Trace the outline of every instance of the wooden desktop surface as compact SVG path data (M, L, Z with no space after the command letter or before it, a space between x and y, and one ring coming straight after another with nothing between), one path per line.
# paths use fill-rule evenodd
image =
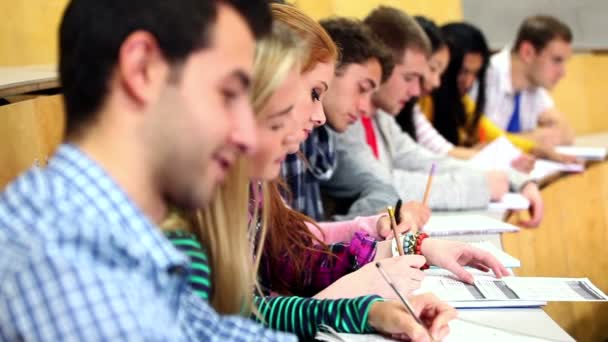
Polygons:
M545 208L545 214L542 224L537 229L523 229L519 234L505 234L502 238L504 250L521 260L522 267L515 271L518 276L587 277L603 291L608 293L608 161L590 164L586 171L580 174L563 175L541 190ZM545 310L556 322L578 341L608 341L608 303L550 303ZM608 146L608 133L577 138L576 146ZM517 218L511 217L509 222L514 223Z

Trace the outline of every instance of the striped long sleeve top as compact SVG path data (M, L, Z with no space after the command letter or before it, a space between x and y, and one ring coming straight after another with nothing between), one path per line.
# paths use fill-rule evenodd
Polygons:
M367 318L372 304L382 299L377 296L364 296L352 299L324 300L291 296L282 296L268 297L254 296L254 303L261 317L251 317L257 321L263 323L271 329L294 333L301 339L312 339L321 325L329 326L339 332L354 333L368 333L374 330L367 323ZM189 281L195 293L208 302L212 291L211 280L211 270L207 256L201 244L197 241L195 236L187 232L171 231L166 235L176 248L180 250L190 258L192 271Z

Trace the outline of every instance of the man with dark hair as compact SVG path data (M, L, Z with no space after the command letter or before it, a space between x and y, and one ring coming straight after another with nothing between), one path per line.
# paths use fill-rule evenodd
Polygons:
M255 147L253 117L248 95L255 39L269 31L272 22L266 1L136 0L72 0L65 11L60 28L60 69L67 119L67 136L45 169L31 169L8 186L0 199L0 340L112 341L155 340L167 341L232 339L243 340L276 340L290 337L271 332L246 319L221 317L188 288L189 260L166 240L157 225L166 215L169 207L199 208L205 205L237 156Z
M289 155L283 167L283 175L289 186L293 196L291 204L294 209L318 220L325 220L321 189L332 197L343 199L361 198L351 205L347 215L337 217L341 219L358 215L372 215L389 205L393 205L399 197L390 183L380 182L374 175L359 169L351 169L357 176L356 180L350 179L347 187L334 183L335 179L332 175L336 166L336 156L335 133L343 132L363 115L368 115L371 108L371 96L391 72L393 67L392 59L389 51L375 40L370 30L358 20L339 18L321 21L321 24L341 50L341 60L336 69L336 73L323 100L323 106L327 119L327 126L316 128L301 147L306 163L297 155ZM430 213L422 208L420 204L411 203L403 206L404 223L412 222L418 224L426 222Z
M519 29L513 47L507 47L492 57L487 73L485 114L500 127L512 133L517 133L532 139L545 148L552 148L556 145L573 143L573 134L564 117L557 109L549 93L565 74L565 64L572 54L572 33L568 26L556 18L550 16L536 15L525 19Z
M542 202L536 186L523 175L515 173L508 176L501 172L485 172L474 169L466 163L446 156L435 154L419 145L406 133L401 130L394 118L411 98L420 95L420 83L427 67L428 43L422 30L414 20L399 9L387 7L380 7L370 13L364 22L368 24L379 40L389 46L395 59L395 68L388 79L373 96L372 101L373 106L368 118L363 118L337 137L338 166L330 182L338 183L347 188L357 176L351 169L361 168L374 175L379 181L391 183L404 201L422 198L426 181L431 165L436 164L437 170L434 180L434 187L441 190L430 192L429 203L430 208L445 210L478 209L486 208L491 200L499 200L509 188L509 177L514 191L521 190L531 200L535 215L527 224L531 226L539 225L542 214Z

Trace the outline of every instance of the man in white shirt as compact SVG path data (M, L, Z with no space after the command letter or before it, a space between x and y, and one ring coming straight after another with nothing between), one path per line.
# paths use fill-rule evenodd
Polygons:
M554 17L538 15L525 19L519 29L514 45L506 48L492 57L487 73L486 91L487 99L484 113L500 127L512 133L521 134L546 147L551 147L561 144L570 144L573 139L572 133L562 114L557 110L549 92L565 74L565 64L572 54L571 44L572 34L568 26Z

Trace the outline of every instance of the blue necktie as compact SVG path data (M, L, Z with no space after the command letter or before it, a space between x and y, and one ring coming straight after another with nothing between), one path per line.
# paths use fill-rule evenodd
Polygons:
M511 133L520 133L521 131L520 114L520 104L521 92L519 92L515 94L514 101L514 109L511 118L507 127L507 131Z

